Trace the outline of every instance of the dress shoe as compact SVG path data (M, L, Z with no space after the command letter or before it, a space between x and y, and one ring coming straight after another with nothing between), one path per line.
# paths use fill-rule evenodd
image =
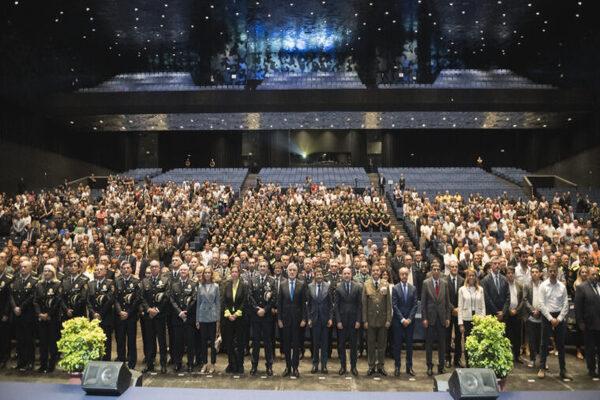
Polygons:
M272 367L267 367L266 371L266 375L268 376L272 376L273 374L273 372Z
M161 365L160 373L162 374L166 374L167 373L167 369L166 365Z
M55 365L49 365L48 369L47 367L47 372L50 373L54 372L55 370Z
M395 377L399 377L400 375L400 368L398 367L396 367L394 371L394 375Z
M567 373L566 370L561 370L559 376L561 379L566 380L573 380L572 376Z
M354 376L358 376L358 372L356 368L357 367L352 367L351 370L352 375Z
M322 367L321 372L323 374L328 374L328 370L327 367Z
M314 374L318 372L318 367L317 365L313 365L313 366L311 370L311 374Z
M294 368L292 374L292 376L298 378L300 377L299 370L296 368Z
M256 375L257 371L257 366L252 366L250 371L250 375L252 376Z
M447 359L445 363L446 367L447 368L451 368L451 360L449 359Z
M244 375L245 373L245 369L242 365L242 367L238 368L236 372L241 375Z
M192 373L194 370L194 369L193 365L188 365L187 370L188 373Z
M45 373L47 372L47 368L43 366L40 366L37 370L38 373Z
M377 371L381 376L387 376L387 372L385 371L384 367L379 367Z
M174 372L180 372L182 367L181 364L176 364L174 367Z
M407 370L406 368L406 373L410 376L415 377L416 375L413 369L412 368L408 368Z
M227 367L225 369L225 373L231 373L233 372L233 368L229 365L227 365Z
M446 372L444 368L443 367L439 367L438 370L438 374L444 374Z
M455 368L464 368L464 365L459 361L457 362L455 362L454 365Z
M339 375L345 375L347 372L346 368L342 367L341 367L339 371Z
M433 369L432 367L428 367L427 370L427 375L429 376L433 376Z
M367 376L371 376L375 373L375 369L373 368L369 368L367 374Z
M33 363L29 363L31 364L27 364L24 368L24 371L33 371L34 367Z
M142 370L142 373L147 373L154 372L155 370L153 365L150 365L148 366Z
M282 375L283 377L287 377L290 376L290 372L289 368L285 368L285 370L284 370Z

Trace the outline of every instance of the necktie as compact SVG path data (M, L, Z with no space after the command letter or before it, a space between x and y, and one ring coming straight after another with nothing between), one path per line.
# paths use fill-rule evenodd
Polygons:
M264 277L261 277L260 281L261 287L264 283Z
M498 274L496 274L495 277L495 281L498 294L500 294L500 287Z
M319 297L321 284L318 284L317 287L316 294L317 298Z
M292 280L291 283L290 294L292 302L294 300L295 284L295 280Z
M350 294L350 283L346 283L346 290L347 294Z
M378 281L375 281L375 288L378 289Z
M408 295L407 290L406 283L403 284L403 289L404 303L407 303L407 293Z
M456 293L456 278L453 277L452 280L452 285L455 290Z
M439 297L439 285L438 281L435 281L434 283L435 287L436 297Z

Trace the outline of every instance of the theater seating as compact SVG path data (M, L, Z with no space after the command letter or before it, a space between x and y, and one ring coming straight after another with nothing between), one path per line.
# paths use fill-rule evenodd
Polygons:
M508 167L495 167L490 170L495 174L520 186L524 185L523 184L523 177L529 173L527 171L520 168Z
M171 170L152 178L152 182L160 184L170 182L181 183L185 181L189 182L192 181L201 182L208 181L231 186L235 193L238 194L243 183L248 173L248 168L180 168Z
M138 168L136 169L131 169L124 172L118 174L119 177L128 177L136 181L140 181L147 177L151 178L158 175L163 171L159 168Z
M334 187L340 185L346 185L358 188L364 188L370 186L370 181L368 176L363 168L325 167L317 167L313 168L303 167L301 168L265 168L261 169L259 176L263 183L275 183L285 187L301 185L306 185L306 176L311 176L313 182L319 184L323 183L327 187Z
M221 85L199 86L194 83L191 74L186 72L160 72L156 73L142 73L120 74L106 81L95 87L81 89L82 92L110 92L133 91L137 92L152 91L188 91L211 90L244 90L244 85Z
M361 81L357 74L354 70L353 72L324 72L302 73L277 73L267 74L257 90L274 90L297 89L365 89L366 87Z

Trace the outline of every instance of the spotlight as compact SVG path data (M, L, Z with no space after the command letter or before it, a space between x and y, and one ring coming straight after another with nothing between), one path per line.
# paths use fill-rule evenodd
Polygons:
M304 151L302 154L302 158L305 159L307 158L307 155Z

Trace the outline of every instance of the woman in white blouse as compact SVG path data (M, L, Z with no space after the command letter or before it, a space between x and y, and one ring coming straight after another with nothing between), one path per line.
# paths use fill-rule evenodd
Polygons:
M479 286L478 278L474 269L468 269L466 273L464 286L459 289L458 294L458 322L461 334L463 334L465 343L472 330L472 320L475 315L484 316L486 315L484 293L483 288ZM468 355L465 350L465 358L468 368Z

